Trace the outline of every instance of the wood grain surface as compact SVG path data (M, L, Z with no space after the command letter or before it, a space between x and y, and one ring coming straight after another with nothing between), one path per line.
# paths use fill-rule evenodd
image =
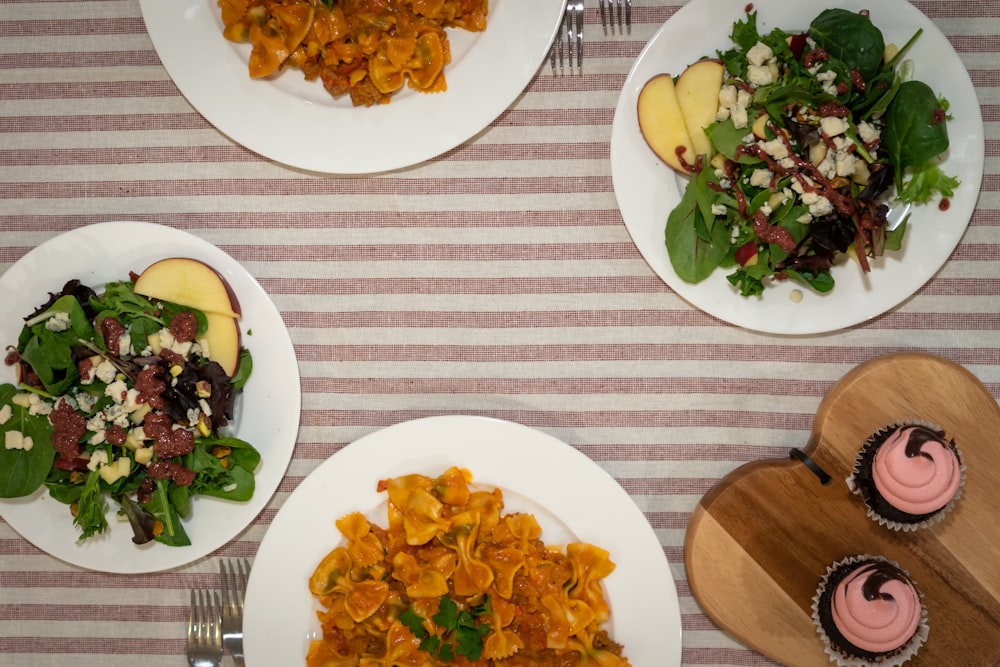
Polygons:
M930 629L929 639L909 665L1000 665L1000 516L996 510L1000 486L1000 410L990 393L968 370L953 362L921 352L886 355L858 366L835 385L820 403L809 442L802 450L831 477L826 485L799 460L768 460L747 464L733 471L703 497L692 516L685 542L685 561L691 589L700 606L722 629L781 663L805 667L829 663L811 620L810 601L827 566L846 556L865 553L894 559L912 575L924 597ZM868 518L861 498L850 493L845 482L860 444L880 426L918 418L938 424L957 442L967 468L966 483L954 510L933 527L913 533L893 532Z

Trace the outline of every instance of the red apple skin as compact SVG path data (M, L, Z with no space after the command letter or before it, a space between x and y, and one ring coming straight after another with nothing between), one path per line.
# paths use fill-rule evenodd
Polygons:
M752 241L748 241L734 252L734 259L741 267L755 264L758 256L758 250L756 242Z
M136 279L134 287L136 293L194 308L207 312L214 312L238 318L242 315L239 301L229 282L213 267L197 259L181 257L171 257L155 262L145 269ZM191 274L197 274L201 279L212 280L212 286L225 293L225 305L220 298L218 303L206 302L202 295L210 290L200 292L191 282Z

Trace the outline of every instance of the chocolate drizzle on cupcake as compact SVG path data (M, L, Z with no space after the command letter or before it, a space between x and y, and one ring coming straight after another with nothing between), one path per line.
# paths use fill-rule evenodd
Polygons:
M828 568L813 600L813 620L824 642L828 655L841 665L900 665L913 656L927 639L928 629L920 594L910 576L896 564L883 558L861 555L843 559Z
M858 455L852 475L846 480L850 489L862 496L872 518L893 529L910 530L926 527L939 520L959 495L963 480L963 465L957 446L938 428L919 423L893 425L880 430L865 442Z
M885 593L882 589L884 584L895 579L899 578L898 572L893 568L888 567L880 563L870 567L873 571L866 578L862 587L862 593L865 599L869 601L880 599L891 601L895 598L889 593Z
M942 442L944 435L942 431L932 431L931 429L921 426L913 426L909 432L907 442L905 449L906 456L912 458L918 456L932 459L931 455L923 450L924 445L929 442L939 443ZM954 449L954 442L952 441L948 444Z

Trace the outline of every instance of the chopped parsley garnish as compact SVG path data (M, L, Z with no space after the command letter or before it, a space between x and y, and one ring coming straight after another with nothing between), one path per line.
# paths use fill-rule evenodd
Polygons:
M488 621L478 622L476 618L492 614L488 595L481 604L474 606L469 610L460 610L457 604L449 597L441 597L438 612L432 616L431 621L441 630L441 634L430 634L424 626L425 619L416 613L411 606L399 616L399 620L420 640L420 649L443 661L451 661L455 659L456 654L471 660L479 660L483 650L483 637L491 631Z

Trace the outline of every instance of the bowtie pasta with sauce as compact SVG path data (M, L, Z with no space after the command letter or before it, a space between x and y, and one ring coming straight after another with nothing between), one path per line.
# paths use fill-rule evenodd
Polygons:
M348 513L335 523L346 541L323 558L310 578L309 587L323 609L317 612L323 636L311 643L306 667L365 664L428 667L445 663L484 667L573 666L630 667L621 646L610 639L604 626L611 614L600 583L616 568L605 549L577 542L561 547L544 545L535 516L524 513L504 514L502 491L470 489L471 473L454 466L436 478L413 474L379 481L378 490L388 492L387 528L371 524L361 513Z
M300 69L308 81L319 79L334 98L348 94L354 106L368 106L389 102L393 94L405 85L420 92L433 93L446 91L444 68L451 60L450 45L445 28L456 28L476 32L486 29L488 0L217 0L224 26L223 36L233 42L249 42L253 47L248 61L249 75L256 79L272 76L288 66Z

